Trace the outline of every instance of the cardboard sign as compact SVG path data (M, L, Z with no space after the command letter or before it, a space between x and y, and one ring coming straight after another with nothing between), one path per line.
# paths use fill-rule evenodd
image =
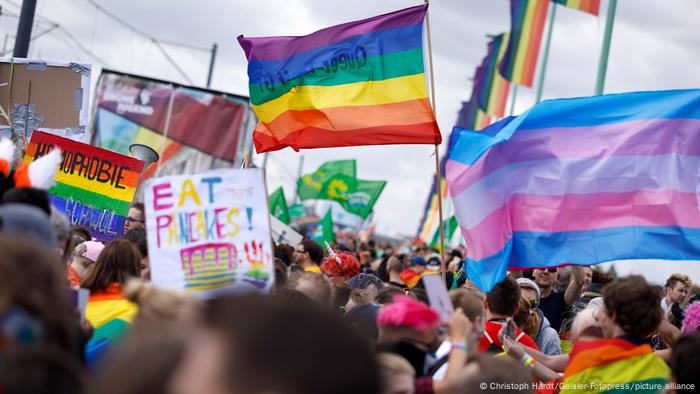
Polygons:
M63 160L57 171L56 185L49 190L50 199L53 206L69 217L72 226L81 225L89 228L96 239L103 241L109 241L122 235L126 218L134 196L144 162L134 158L47 133L35 131L27 147L23 161L28 164L59 147L63 154Z
M270 289L274 280L267 196L262 169L229 169L210 171L198 174L161 177L147 181L144 188L150 261L152 266L152 281L155 285L196 291L206 297L220 290L233 288L266 291Z
M428 275L423 275L422 280L429 302L430 306L439 313L442 322L449 322L450 317L454 311L454 308L441 275L437 274L430 274Z

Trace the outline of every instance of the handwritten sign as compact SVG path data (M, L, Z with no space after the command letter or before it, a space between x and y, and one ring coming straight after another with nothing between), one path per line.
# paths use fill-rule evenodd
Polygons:
M60 148L64 157L57 171L56 185L49 190L50 199L53 206L68 216L73 226L81 225L89 228L95 238L104 241L109 241L122 235L125 221L134 196L144 162L134 158L51 134L35 130L25 152L24 163L30 163L48 153L55 148Z
M234 287L269 291L274 281L267 196L262 171L258 169L225 169L190 175L168 176L149 180L145 185L145 201L150 261L152 265L152 280L155 285L201 292L204 296L221 289Z

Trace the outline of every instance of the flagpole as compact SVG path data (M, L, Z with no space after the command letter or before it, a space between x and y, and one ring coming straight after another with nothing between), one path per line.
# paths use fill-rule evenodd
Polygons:
M551 40L555 17L557 7L557 3L552 3L550 9L548 21L548 30L544 49L543 58L541 65L538 84L536 94L536 103L539 103L541 100L545 78L546 70L548 62L548 58Z
M444 283L446 277L445 260L445 250L444 235L443 222L441 176L440 169L439 144L435 144L434 148L434 152L436 167L436 180L438 200L439 226L440 231L441 259L441 274ZM429 61L431 96L431 104L434 112L436 115L435 94L435 89L432 52L431 37L429 16L429 12L426 12L426 27L428 47L429 57ZM429 4L429 0L424 0L425 4Z
M601 51L597 74L597 78L594 95L601 95L603 92L605 82L607 67L610 44L616 9L617 0L609 0L606 21L603 45Z
M512 88L510 89L511 93L511 100L510 104L509 115L512 116L514 112L515 105L518 88L518 85L515 83L511 83Z

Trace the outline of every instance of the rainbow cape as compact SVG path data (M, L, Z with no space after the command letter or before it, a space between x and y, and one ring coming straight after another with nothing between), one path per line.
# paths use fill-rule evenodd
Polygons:
M128 333L131 323L138 311L138 307L133 303L127 300L122 293L122 286L116 283L111 285L106 291L91 293L86 308L86 320L94 327L95 331L86 346L85 350L87 363L91 368L95 367L106 352L116 343L120 342Z
M543 101L519 117L505 119L480 132L458 129L457 139L446 164L446 176L456 215L467 245L468 277L486 292L504 278L508 268L525 269L566 264L592 264L623 259L642 259L691 260L700 259L700 206L697 196L697 168L700 163L700 90L678 90L605 95L601 96Z
M647 343L639 346L620 338L589 341L577 341L570 356L570 361L564 372L560 393L587 393L594 394L608 392L617 392L654 393L662 391L670 376L670 371L666 363L654 354L652 349Z
M293 149L367 145L400 144L440 144L441 137L429 99L424 71L422 38L424 17L427 11L426 4L366 19L333 26L302 37L237 37L248 59L249 92L254 111L260 120L253 135L257 153L292 147Z

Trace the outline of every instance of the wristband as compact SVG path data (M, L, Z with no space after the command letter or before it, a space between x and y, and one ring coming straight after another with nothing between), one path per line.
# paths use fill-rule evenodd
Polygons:
M464 351L464 352L468 352L468 348L465 344L459 343L453 343L455 342L451 343L451 350L458 349L460 349Z
M530 357L526 352L521 358L519 361L519 362L521 365L525 365L525 364Z
M536 362L533 357L527 357L529 358L525 361L523 365L528 368L530 369L534 369Z

